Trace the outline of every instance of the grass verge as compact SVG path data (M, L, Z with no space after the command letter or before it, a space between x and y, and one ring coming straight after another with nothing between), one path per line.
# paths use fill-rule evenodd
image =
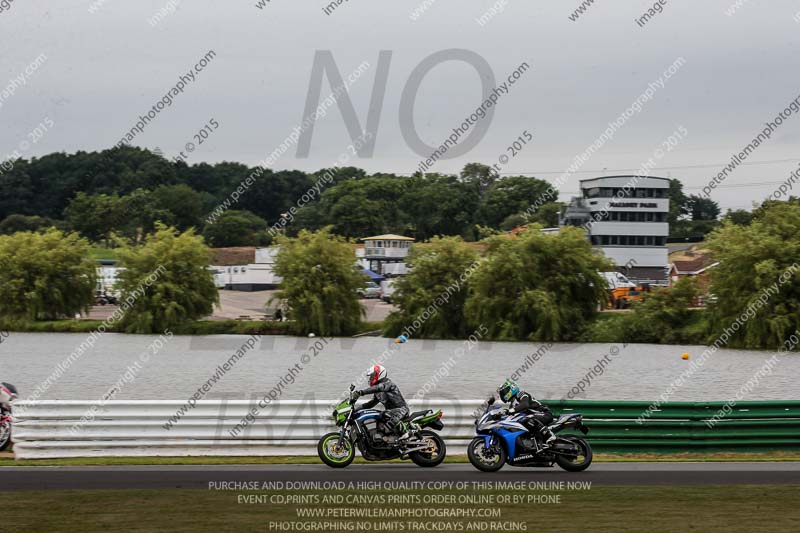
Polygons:
M180 489L145 490L19 491L4 502L3 529L31 532L74 531L89 532L192 531L354 531L358 530L405 531L612 531L618 533L647 531L670 532L701 531L790 531L796 529L794 512L786 512L800 505L800 486L750 486L657 487L591 487L587 490L501 491L460 490L391 492L381 491L260 491L246 492ZM309 510L335 513L408 508L425 510L470 509L497 510L501 516L489 518L359 518L342 514L334 518L305 518L298 515ZM550 496L547 503L499 503L500 497ZM450 502L445 498L464 496L493 498L477 504ZM419 504L390 503L401 493L405 497L419 494ZM371 497L370 503L347 501L353 495ZM344 498L344 503L325 502L324 496ZM287 495L305 499L286 504ZM274 523L283 521L293 529L284 529ZM386 527L392 524L405 524L403 529Z

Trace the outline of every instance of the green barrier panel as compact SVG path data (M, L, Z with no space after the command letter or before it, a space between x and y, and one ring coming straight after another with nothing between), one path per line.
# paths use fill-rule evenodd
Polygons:
M669 402L658 405L656 410L651 410L652 402L632 401L593 401L573 400L545 401L555 414L581 413L584 417L584 424L591 430L586 437L595 449L608 452L625 451L673 453L683 451L763 451L774 450L793 451L800 450L800 401L752 401L740 402L722 412L727 402ZM564 433L581 434L574 431Z

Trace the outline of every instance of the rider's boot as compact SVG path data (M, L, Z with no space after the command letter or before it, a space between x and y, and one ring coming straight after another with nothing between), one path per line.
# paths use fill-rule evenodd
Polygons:
M546 427L545 427L540 430L539 434L542 438L546 437L543 444L542 449L549 448L555 442L556 438L555 434Z
M412 435L410 431L410 426L406 424L401 422L399 426L397 431L402 433L399 438L400 441L403 441L409 439Z

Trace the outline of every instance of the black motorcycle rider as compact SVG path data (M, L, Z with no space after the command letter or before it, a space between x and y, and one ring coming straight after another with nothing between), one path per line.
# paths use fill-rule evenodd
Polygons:
M384 425L391 431L398 435L400 440L410 437L409 433L403 433L404 425L402 421L410 412L406 402L398 387L387 376L387 369L381 365L374 365L367 373L370 387L355 392L360 396L374 394L374 398L363 405L364 408L371 408L380 403L384 406L385 410L383 414Z
M504 402L509 403L509 408L502 410L500 414L518 413L525 412L532 415L522 423L539 442L543 442L545 447L549 447L556 437L547 427L553 422L554 418L549 409L527 392L521 390L517 384L511 379L507 379L498 390L500 397Z

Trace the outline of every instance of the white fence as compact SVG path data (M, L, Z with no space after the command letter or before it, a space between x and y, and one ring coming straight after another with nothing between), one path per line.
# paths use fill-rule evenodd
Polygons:
M100 403L92 401L43 401L15 403L13 432L14 452L17 459L118 456L253 456L276 455L316 455L316 445L320 436L335 429L332 418L332 401L285 401L268 405L255 416L255 421L235 436L230 434L252 408L258 409L256 402L244 400L233 401L200 400L167 430L167 424L186 403L182 401L120 401ZM426 408L443 409L444 430L440 433L446 438L450 454L464 454L467 444L474 434L474 412L483 403L478 400L431 400L408 402L412 412Z

